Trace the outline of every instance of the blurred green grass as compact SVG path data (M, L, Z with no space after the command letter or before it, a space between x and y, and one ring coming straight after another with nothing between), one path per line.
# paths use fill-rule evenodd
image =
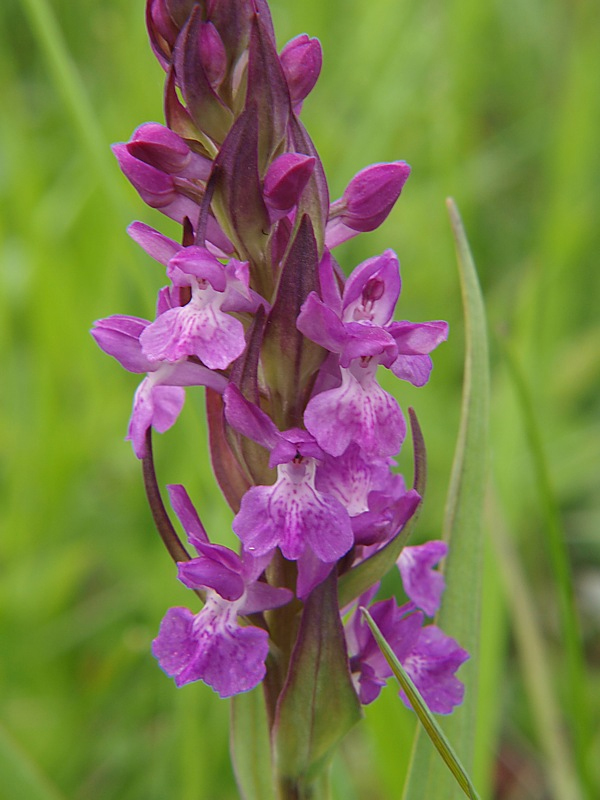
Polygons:
M108 147L146 120L161 120L162 73L146 45L142 1L49 2L85 101L72 94L39 29L32 23L44 2L4 0L0 9L0 83L4 105L0 125L0 335L3 357L0 427L0 727L21 758L31 784L0 760L0 798L30 800L37 779L66 798L225 800L236 797L227 754L227 707L202 685L175 691L148 652L165 608L190 602L152 528L137 463L123 437L136 380L96 349L88 333L92 320L115 312L151 316L161 274L124 234L127 223L136 217L169 231L162 217L145 208L111 161ZM451 193L459 203L484 287L492 336L492 470L505 522L514 537L539 618L559 704L567 710L569 691L562 678L563 647L547 544L545 508L540 500L519 402L497 340L507 339L525 377L542 439L576 586L587 660L585 694L594 726L583 755L600 795L600 767L593 755L600 747L600 414L600 272L595 264L600 247L599 51L600 9L593 0L512 0L508 2L353 0L271 2L280 44L303 30L322 39L325 57L323 74L302 115L323 159L335 197L359 168L371 162L404 158L414 167L404 195L384 227L339 248L344 269L390 246L400 254L404 284L399 314L411 319L449 319L452 337L437 353L431 383L423 390L387 383L403 405L414 404L425 432L430 464L428 494L419 527L421 537L438 536L458 423L463 347L458 281L444 198ZM483 796L493 798L493 775L502 776L502 800L544 798L545 764L493 551L489 551L484 593L480 743L477 770ZM391 800L400 796L415 722L389 687L345 744L334 766L334 795L345 800ZM210 534L227 542L231 516L216 491L208 467L201 391L190 390L181 422L156 444L160 480L184 483L196 499Z

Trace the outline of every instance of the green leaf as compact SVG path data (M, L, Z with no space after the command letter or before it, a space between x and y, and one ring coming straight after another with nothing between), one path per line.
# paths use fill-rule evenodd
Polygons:
M334 570L325 581L315 588L306 601L296 644L292 656L287 680L278 703L274 733L276 752L276 764L281 784L286 786L311 782L326 765L334 748L361 716L361 708L350 677L345 639L338 607L336 577Z
M482 510L486 479L489 402L489 371L485 311L475 267L457 208L452 199L447 202L456 245L465 321L465 360L461 420L445 514L444 535L450 547L445 566L446 589L437 622L446 633L456 639L471 655L471 659L461 669L461 679L466 685L465 701L447 720L444 727L469 770L472 766L476 723L478 649L482 563ZM448 800L457 796L457 786L449 779L443 763L418 729L403 800L420 800L424 797L434 797L438 800Z
M253 690L233 697L231 703L230 740L231 755L238 788L243 800L275 800L271 759L270 739L264 697L262 687L259 686Z
M366 608L361 606L360 610L395 676L417 715L425 731L466 796L472 800L479 800L479 797L469 777L444 733L433 716L415 685L396 657L388 643Z

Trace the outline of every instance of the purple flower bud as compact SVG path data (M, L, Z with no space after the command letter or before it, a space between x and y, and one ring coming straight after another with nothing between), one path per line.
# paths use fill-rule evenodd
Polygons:
M399 196L410 173L410 166L402 161L370 165L362 170L350 181L341 199L332 204L329 218L331 223L328 227L344 226L351 231L338 231L336 236L331 241L328 235L328 246L334 246L353 236L352 231L363 232L374 230L386 219Z
M316 161L314 157L296 153L286 153L276 159L270 166L266 174L264 182L264 195L266 204L271 213L272 221L288 214L297 203L301 194L313 172Z
M233 114L212 86L211 79L220 68L218 64L215 69L212 64L207 68L208 63L202 46L210 39L209 53L216 52L215 36L210 34L202 35L207 26L202 17L202 8L196 3L178 38L173 54L173 60L176 78L189 115L200 132L219 144L223 141L233 121Z
M160 170L131 155L126 144L116 144L111 147L121 169L145 202L153 208L164 208L175 200L176 194L172 178Z
M146 8L146 22L151 45L155 55L163 68L167 71L173 49L178 33L178 29L170 15L166 7L165 0L148 0Z
M202 62L208 79L213 88L217 88L221 83L226 73L227 67L227 54L222 40L217 30L213 24L209 22L202 25L200 29L199 43Z
M311 38L306 34L300 34L285 45L280 55L281 62L288 85L293 106L299 106L313 88L319 76L322 65L322 51L319 39Z
M135 130L130 141L125 146L130 155L170 175L177 175L191 180L196 179L204 182L208 179L213 163L208 159L191 151L186 142L179 136L168 128L158 123L144 123Z
M192 153L183 139L168 129L156 123L148 123L135 130L131 142L114 144L112 148L121 169L145 202L181 224L186 216L194 221L198 218L199 207L204 191L204 183L210 174L211 162L198 154Z

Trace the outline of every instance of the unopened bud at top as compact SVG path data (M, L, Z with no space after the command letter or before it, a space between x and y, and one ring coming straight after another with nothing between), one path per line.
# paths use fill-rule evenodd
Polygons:
M146 9L146 23L152 48L157 58L165 70L169 68L173 50L179 32L191 10L194 0L177 0L173 3L165 0L147 0Z
M311 38L306 34L301 34L286 44L280 55L281 62L288 85L293 106L299 106L313 88L319 76L322 65L322 52L319 40L315 38Z

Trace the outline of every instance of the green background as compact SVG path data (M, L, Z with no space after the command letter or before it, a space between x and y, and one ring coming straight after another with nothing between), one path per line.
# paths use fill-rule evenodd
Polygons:
M592 0L449 0L327 0L280 0L271 4L280 46L303 30L320 38L324 51L324 73L302 112L337 197L357 170L372 162L405 159L414 169L396 208L380 230L360 237L336 251L345 270L390 246L400 254L403 280L399 318L450 320L451 336L436 354L431 383L421 390L384 379L403 405L416 407L428 446L430 476L418 538L439 537L459 415L463 351L463 325L454 249L443 199L451 194L459 204L478 266L489 314L492 363L491 468L498 506L485 519L490 544L484 583L481 712L476 774L483 798L542 799L547 773L538 717L523 677L527 651L514 635L520 612L509 608L494 541L500 525L517 545L559 707L569 705L555 586L548 554L547 511L556 502L577 598L587 663L584 694L591 719L583 758L600 793L600 689L600 270L600 177L599 6ZM0 9L0 343L0 799L145 800L228 800L236 796L227 750L228 706L202 684L176 690L150 657L149 646L167 606L193 604L155 534L143 495L139 465L123 438L137 380L98 350L88 332L93 320L116 312L151 317L163 275L124 233L127 223L137 218L173 233L172 223L146 207L119 172L109 148L146 120L162 121L162 73L146 42L143 0L3 0ZM415 723L390 686L342 748L334 766L334 796L346 800L394 800L400 797ZM155 443L160 481L186 484L212 537L229 544L231 515L218 494L208 466L202 391L191 389L179 425ZM554 494L543 498L531 457L522 407L502 354L507 343L525 379ZM400 459L411 479L409 452Z

